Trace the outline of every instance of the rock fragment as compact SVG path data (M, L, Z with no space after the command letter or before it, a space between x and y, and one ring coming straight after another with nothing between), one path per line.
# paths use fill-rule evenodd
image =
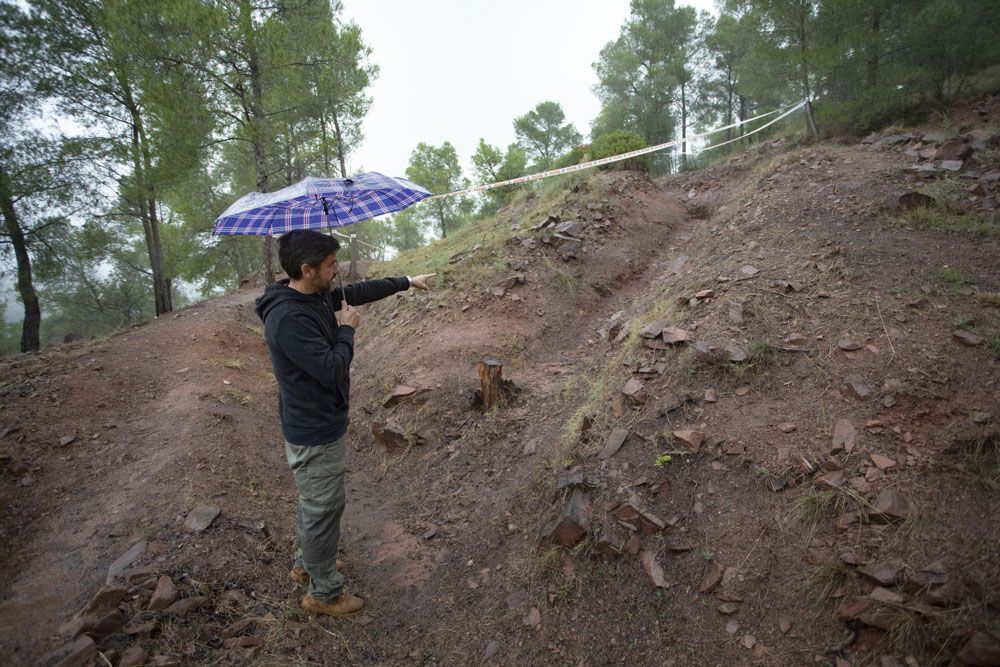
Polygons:
M627 438L629 433L628 429L622 428L616 428L609 435L601 452L599 453L598 458L603 460L614 456L624 443Z
M588 515L589 505L583 491L575 489L561 512L550 524L543 539L543 544L553 545L571 548L581 541L586 535L589 528L589 520Z
M704 432L696 430L685 429L683 430L677 430L673 431L673 436L679 440L693 453L697 453L699 450L704 438Z
M94 640L84 634L73 641L55 649L43 657L38 664L44 667L81 667L90 663L97 655L97 648Z
M869 385L865 382L864 378L857 374L851 374L846 377L844 381L844 389L855 397L860 400L866 400L872 396L872 390Z
M890 523L906 519L909 513L907 503L901 494L893 488L885 488L880 492L875 504L875 510L871 517L875 521L881 523Z
M650 550L644 548L639 555L640 561L652 585L657 588L665 588L667 585L664 576L663 568L658 561L654 553Z
M938 202L934 198L919 192L910 190L902 192L896 192L886 195L885 200L885 208L895 213L907 211L924 206L932 206Z
M957 341L965 346L974 347L982 345L986 341L983 337L969 331L962 329L956 329L952 334Z
M153 611L157 611L165 609L173 603L177 595L177 589L169 576L163 575L157 581L156 587L152 595L147 609Z
M835 423L830 453L835 454L842 452L850 453L855 449L857 436L856 430L851 421L847 419L841 418Z
M395 387L388 398L383 403L383 407L388 408L417 393L418 389L410 386L401 384Z

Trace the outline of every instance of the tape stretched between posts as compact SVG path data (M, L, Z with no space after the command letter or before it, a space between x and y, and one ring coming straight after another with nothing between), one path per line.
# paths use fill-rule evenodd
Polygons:
M342 238L351 240L352 242L356 242L369 247L376 250L382 250L382 248L378 247L360 239L354 234L348 235L338 231L332 229L332 233Z
M779 113L781 116L739 138L745 137L755 133L782 119L805 105L806 101L804 100L794 105L774 110L748 119L668 142L571 166L528 175L495 183L480 185L465 189L436 195L421 201L426 202L441 198L480 192L500 187L544 179L552 176L576 172L641 156L705 137ZM718 144L704 149L715 148L724 144ZM736 140L731 140L724 143L730 143Z
M718 144L714 144L700 149L699 153L736 142L763 130L786 117L800 108L805 105L804 101L778 116L767 123L745 134Z

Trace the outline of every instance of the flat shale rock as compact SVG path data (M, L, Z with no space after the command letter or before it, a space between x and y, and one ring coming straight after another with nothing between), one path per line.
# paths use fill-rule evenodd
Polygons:
M953 331L952 335L957 341L963 345L971 347L975 347L983 345L985 341L983 337L968 331L961 329Z
M41 667L80 667L89 664L91 660L97 656L97 648L94 640L84 635L71 642L53 650L42 658L37 664Z
M980 667L1000 665L1000 632L989 630L981 630L974 633L971 638L958 653L956 658L962 662L958 664Z
M220 514L220 509L209 505L198 505L188 515L185 521L184 526L187 530L200 533L207 529Z
M627 438L629 433L628 429L622 428L616 428L609 435L605 444L598 456L599 459L607 459L615 455L624 443Z
M585 538L589 528L589 504L583 491L576 489L571 494L560 514L551 522L543 538L543 544L553 545L571 548Z
M663 569L655 555L651 550L642 550L639 555L640 561L652 585L657 588L663 588L667 587L664 575Z
M852 421L842 418L835 423L830 453L835 454L842 452L850 453L855 449L857 438L857 433Z
M872 520L881 523L891 523L897 521L905 520L909 513L907 503L901 494L893 488L885 488L880 492L875 504L875 509L871 516Z

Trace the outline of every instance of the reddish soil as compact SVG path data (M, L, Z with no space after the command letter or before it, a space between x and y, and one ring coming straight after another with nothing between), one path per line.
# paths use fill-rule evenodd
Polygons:
M1000 310L976 294L1000 292L999 237L888 225L880 204L887 193L908 187L904 150L857 144L762 149L703 171L654 182L638 174L601 174L553 200L550 212L580 222L581 254L565 262L515 206L489 224L516 229L516 238L438 267L437 292L403 294L366 309L354 363L350 466L343 546L350 589L368 600L364 615L346 622L312 618L297 607L303 590L286 579L295 538L296 492L284 459L276 413L275 385L252 302L261 289L249 287L109 338L4 360L0 372L0 450L0 653L9 664L27 664L64 641L57 632L104 585L110 564L138 543L140 553L124 572L131 587L120 607L128 625L97 642L113 665L129 645L188 664L835 664L875 665L888 656L921 664L948 664L974 633L1000 629L1000 525L996 523L1000 402ZM619 309L634 333L657 318L690 331L694 339L739 345L755 355L745 364L705 363L687 349L648 350L636 334L616 340L600 331ZM638 546L664 568L662 586L654 587L635 554L599 559L595 539L599 524L623 546L631 533L610 514L632 495L668 529L638 538ZM573 549L538 548L577 480L559 489L570 473L583 473L592 537ZM899 564L888 620L864 618L857 637L837 615L875 587L860 568L889 561ZM501 359L515 390L506 405L484 412L474 405L475 363L485 357ZM206 604L181 616L146 610L155 576L169 575L183 597L206 596ZM834 512L819 516L812 537L799 515L821 488L816 479L836 467L846 479ZM499 298L465 282L469 269L495 265L495 281L520 273L525 281ZM388 453L370 435L375 420L390 422L421 444ZM907 521L878 524L872 508L887 487L906 499ZM849 419L858 433L855 451L828 458L836 420ZM201 503L222 509L209 529L194 534L182 526L189 510ZM630 430L622 450L604 461L594 456L614 426ZM257 646L225 647L225 629L244 618ZM967 130L997 126L996 108L963 110ZM998 148L986 147L956 179L996 167ZM682 428L703 431L706 439L695 455L669 434ZM381 403L400 382L422 389L419 395L386 409ZM629 404L617 392L630 377L644 382L645 402ZM844 384L851 374L863 378L873 395L860 401ZM971 348L952 336L959 326L986 339ZM945 586L919 586L928 566ZM730 301L743 305L743 323L732 320ZM827 466L815 474L803 469L803 459ZM690 304L686 300L706 288L715 294ZM714 587L703 584L716 571L723 579ZM746 264L758 271L738 280Z

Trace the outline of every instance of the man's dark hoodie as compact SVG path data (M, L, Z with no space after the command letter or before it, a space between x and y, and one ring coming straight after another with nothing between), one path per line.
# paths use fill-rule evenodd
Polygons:
M279 412L283 434L287 441L300 446L327 444L337 440L346 433L348 426L349 392L349 371L353 353L354 331L352 327L338 325L334 312L341 308L342 296L340 290L315 294L304 294L288 286L286 279L270 285L256 302L256 312L264 323L264 332L279 387ZM397 277L367 281L344 287L349 304L356 305L373 302L409 288L409 278Z

